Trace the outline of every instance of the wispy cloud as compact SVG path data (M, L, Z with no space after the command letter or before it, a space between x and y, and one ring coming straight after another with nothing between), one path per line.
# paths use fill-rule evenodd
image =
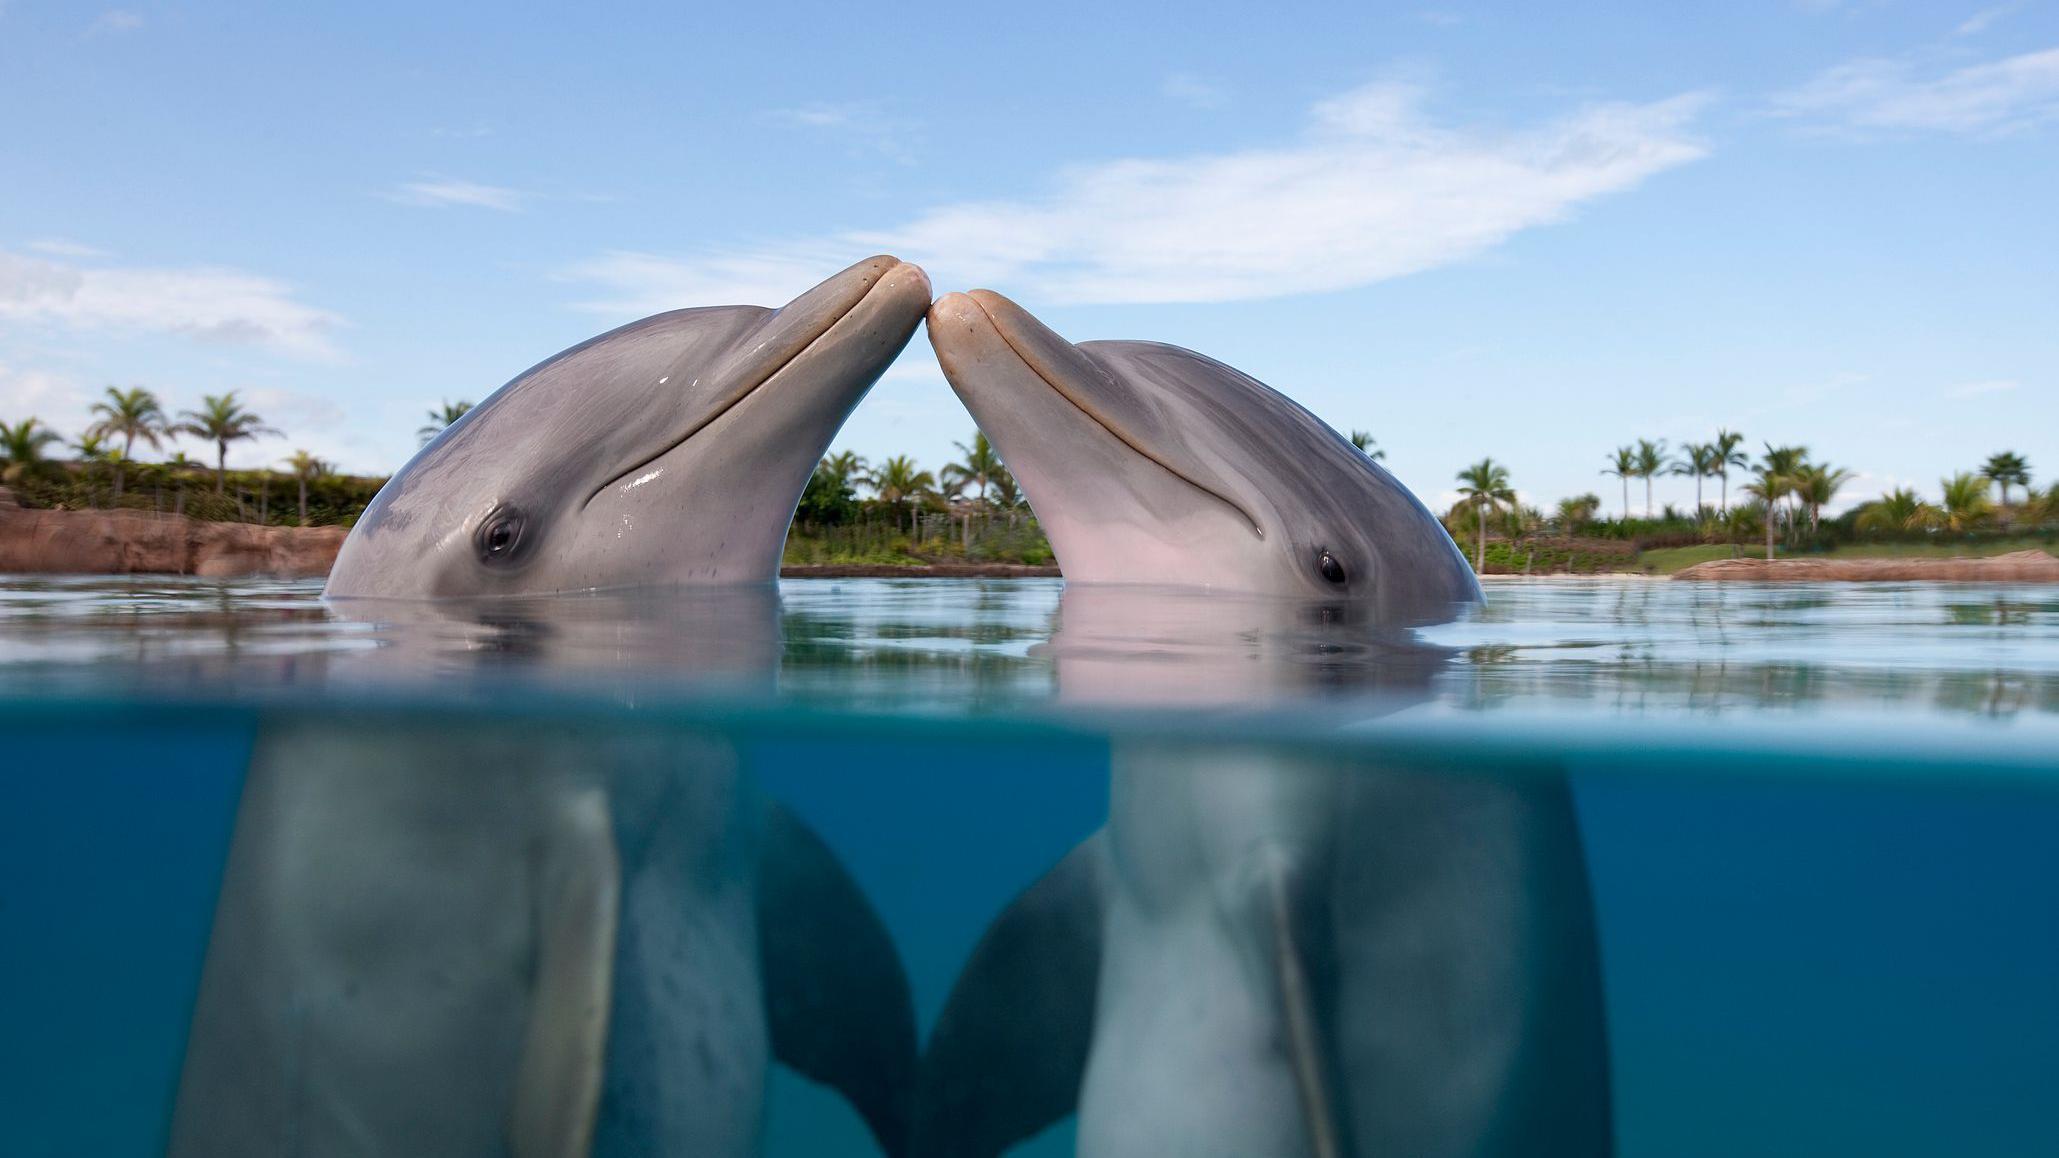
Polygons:
M1228 104L1229 95L1222 87L1187 73L1174 73L1166 77L1161 84L1161 92L1166 98L1196 109L1209 110L1220 108Z
M789 108L772 110L763 115L771 122L825 134L842 141L850 151L877 154L897 162L907 163L913 160L921 128L917 122L891 115L875 102L853 101L849 102L820 102Z
M1964 37L1977 35L1998 21L2016 12L2021 4L2010 3L1981 10L1965 20L1955 28L1954 35Z
M434 208L465 207L485 208L503 212L520 212L533 195L517 189L456 179L435 178L401 184L383 196L398 203Z
M1966 382L1952 386L1945 391L1946 398L1963 399L2009 392L2019 388L2021 382L2011 379L1993 379Z
M0 416L13 423L34 416L40 423L67 435L89 423L89 394L80 383L62 375L39 369L0 363Z
M143 14L133 9L111 9L100 14L87 26L86 36L121 35L139 30L146 24Z
M1524 131L1500 132L1440 126L1423 112L1421 89L1378 83L1321 102L1298 134L1279 147L1165 159L1119 160L1061 170L1041 197L943 204L895 227L778 241L758 247L679 258L643 253L611 253L568 272L601 288L603 297L586 305L617 314L712 301L782 301L859 255L885 250L922 263L949 285L994 284L1047 304L1233 301L1345 289L1467 260L1530 228L1564 221L1589 201L1636 187L1651 176L1706 155L1690 126L1704 99L1693 94L1645 104L1597 104Z
M30 251L56 257L83 258L101 258L109 256L107 252L98 248L62 238L43 238L29 241L24 247Z
M1773 98L1775 114L1849 130L1872 131L1927 131L1993 135L2026 129L2059 118L2059 47L1926 75L1912 58L1874 58L1854 61L1831 68L1800 87Z
M302 356L335 357L331 334L342 324L338 315L298 302L292 289L279 281L238 270L209 267L166 268L90 266L0 251L0 322L58 324L80 329L178 334L209 342L263 346Z

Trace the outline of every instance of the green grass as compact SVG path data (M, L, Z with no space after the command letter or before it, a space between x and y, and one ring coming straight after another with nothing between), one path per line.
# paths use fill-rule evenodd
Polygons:
M2033 537L2014 537L2003 539L1974 541L1916 542L1848 543L1837 546L1827 557L1838 558L1923 558L1986 557L2026 550L2042 550L2050 554L2059 554L2051 540Z
M1672 574L1694 565L1715 560L1732 558L1739 550L1730 544L1702 544L1688 546L1645 550L1636 555L1639 568L1657 574ZM1751 548L1744 548L1745 553L1750 553ZM1758 553L1763 554L1762 544Z

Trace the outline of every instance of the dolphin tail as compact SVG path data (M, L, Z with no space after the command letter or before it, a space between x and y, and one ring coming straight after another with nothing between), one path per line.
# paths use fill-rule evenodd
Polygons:
M896 1158L906 1153L918 1046L910 985L889 933L864 895L823 841L785 808L771 806L762 843L758 900L759 949L772 1051L777 1061L840 1092L857 1109L886 1155Z
M957 982L925 1051L918 1083L913 1154L920 1158L989 1158L1044 1129L1075 1109L1092 1039L1101 952L1106 863L1105 839L1098 835L1083 843L1013 902L987 930Z

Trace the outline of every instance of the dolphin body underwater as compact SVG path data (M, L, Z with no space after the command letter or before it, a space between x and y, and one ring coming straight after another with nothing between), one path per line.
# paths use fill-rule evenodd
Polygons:
M889 1156L905 1152L917 1046L910 986L885 926L827 847L757 787L727 743L627 720L600 727L503 717L469 722L366 712L360 717L269 713L261 726L238 812L171 1123L170 1154L198 1158L331 1154L550 1156L686 1154L739 1158L759 1152L767 1063L776 1059L844 1094ZM527 596L600 589L706 588L713 598L674 598L675 637L706 641L722 664L770 680L778 649L776 567L784 532L809 473L845 417L918 327L930 293L920 269L885 256L852 266L778 311L742 306L667 312L587 342L518 377L436 438L382 490L346 543L327 589L356 614L540 625L519 635L547 646L572 638ZM589 594L554 618L574 628ZM432 649L419 675L447 670Z
M920 1156L990 1157L1076 1111L1078 1152L1089 1157L1608 1154L1613 1146L1599 956L1585 856L1564 778L1455 776L1249 744L1140 738L1112 747L1110 819L992 922L961 974L924 1051L912 1151ZM1070 344L999 294L946 295L930 310L929 333L949 381L1025 488L1068 579L1054 645L1061 698L1238 711L1300 683L1299 703L1324 680L1397 678L1424 696L1437 666L1419 645L1390 668L1328 660L1323 640L1253 656L1250 643L1347 618L1390 640L1396 628L1444 621L1482 593L1444 528L1396 480L1301 407L1238 371L1181 348L1133 341ZM1119 662L1123 635L1157 658L1198 634L1227 643L1142 664Z

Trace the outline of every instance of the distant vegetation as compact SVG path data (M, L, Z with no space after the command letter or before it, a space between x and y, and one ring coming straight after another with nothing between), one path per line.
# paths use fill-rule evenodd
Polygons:
M1550 514L1514 501L1505 469L1488 458L1458 474L1460 500L1442 517L1447 528L1489 572L1540 573L1623 569L1628 565L1660 570L1746 552L1775 554L1845 550L1857 554L1930 553L1941 546L1972 555L2010 547L2050 546L2059 536L2059 484L2035 490L2028 461L2012 451L1994 454L1979 468L1941 479L1935 502L1905 487L1831 517L1823 514L1853 477L1851 470L1813 459L1807 447L1766 444L1757 458L1744 453L1742 435L1721 430L1709 443L1690 443L1669 454L1665 440L1642 439L1608 453L1600 474L1620 480L1621 505L1615 518L1604 516L1602 498L1590 493L1561 500ZM1651 481L1662 474L1695 478L1698 502L1693 512L1653 508ZM1631 481L1644 483L1643 512L1632 511ZM1714 479L1713 502L1703 500L1705 481Z
M2059 541L2059 483L2037 489L2029 461L2013 451L1997 452L1978 467L1941 479L1934 498L1903 487L1830 518L1823 514L1853 478L1851 470L1814 459L1807 447L1765 443L1755 457L1738 432L1719 430L1711 440L1671 449L1664 439L1640 439L1608 452L1599 474L1619 481L1616 511L1595 492L1563 498L1548 512L1520 502L1507 466L1489 457L1458 473L1460 499L1441 519L1478 569L1499 574L1663 569L1746 552L1982 553ZM171 417L150 390L108 388L93 407L95 422L72 442L32 417L0 425L0 481L26 506L82 509L120 507L278 525L353 525L385 479L344 475L303 449L266 470L229 470L224 463L231 445L276 433L232 392L204 397L201 407ZM953 461L932 472L904 454L873 463L846 451L823 459L806 486L786 546L787 563L899 563L981 561L1047 564L1053 555L1014 478L983 434L975 432ZM1693 478L1697 494L1694 510L1654 509L1653 482L1659 476ZM425 444L472 408L468 401L444 401L417 432ZM160 451L183 437L212 450L211 465L176 451L160 461L140 461L138 449ZM1370 433L1353 430L1349 441L1375 461L1385 457Z

